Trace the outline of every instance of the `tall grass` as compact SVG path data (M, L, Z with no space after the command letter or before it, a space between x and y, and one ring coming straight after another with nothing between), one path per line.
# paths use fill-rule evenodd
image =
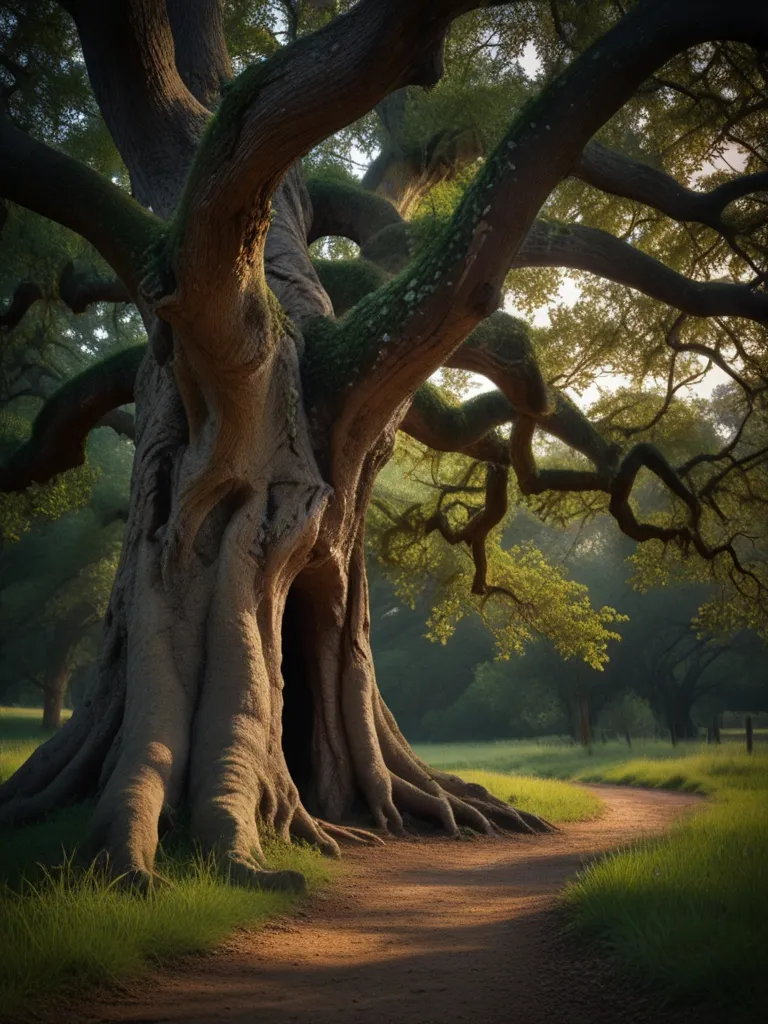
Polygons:
M34 882L23 882L18 892L7 887L0 893L0 1008L10 1014L56 993L74 992L85 986L135 978L151 966L184 954L212 949L237 928L253 928L274 915L288 911L297 900L292 895L233 887L220 875L213 860L197 856L178 858L161 856L157 867L166 881L145 896L127 892L92 868L77 872L69 859L57 870L47 870ZM271 868L301 870L312 887L326 880L331 869L318 853L305 846L288 846L272 841L265 849Z
M607 782L658 787L710 794L712 798L695 813L676 824L668 836L604 858L590 865L565 891L564 898L575 930L598 938L635 977L657 988L674 1000L708 1000L757 1009L768 997L768 753L735 754L723 749L663 762L641 759L593 772L592 777Z
M194 854L179 837L158 854L158 871L166 882L145 896L123 890L92 868L77 867L77 852L86 836L92 808L86 804L61 810L41 822L24 827L0 829L0 1013L11 1016L56 993L74 992L85 986L134 978L153 965L187 953L211 949L239 927L257 927L270 917L288 910L295 904L296 896L230 886L213 861ZM0 709L0 781L12 773L45 736L40 727L40 712L23 709ZM264 844L270 869L301 871L311 889L329 880L336 867L306 845L288 845L273 841Z

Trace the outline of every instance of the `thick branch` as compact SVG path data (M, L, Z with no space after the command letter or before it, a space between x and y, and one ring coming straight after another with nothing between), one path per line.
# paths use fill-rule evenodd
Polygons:
M519 413L539 415L548 410L549 396L530 338L529 329L526 323L498 310L479 324L467 337L462 345L446 361L446 366L469 370L486 376L504 393L514 409Z
M513 260L510 268L537 266L565 267L586 271L633 288L694 316L741 316L762 323L768 322L768 295L745 284L718 282L697 282L667 267L659 261L605 231L580 225L567 226L536 219ZM313 200L314 216L310 241L329 234L350 238L362 247L366 258L387 270L398 271L408 264L408 227L391 204L356 187L333 182L309 183Z
M69 307L72 312L78 314L82 313L91 305L98 302L125 303L131 301L131 297L122 281L112 278L106 278L77 269L71 261L64 267L59 280L59 297Z
M336 429L339 457L369 445L404 398L446 360L474 325L498 305L506 272L552 187L569 171L593 133L628 100L639 84L664 61L692 44L723 36L742 40L768 37L768 13L743 0L724 6L716 0L681 0L673 5L663 0L644 0L631 8L619 24L569 65L520 116L481 171L448 226L415 263L390 284L362 302L335 331L338 347L356 349L357 386L350 389Z
M364 297L383 285L390 277L376 264L361 257L350 260L333 259L329 260L313 260L312 264L323 288L330 298L336 317L341 317Z
M676 220L702 223L719 231L727 231L728 227L723 215L728 205L739 198L768 189L768 171L741 176L720 185L708 192L699 192L680 185L670 174L608 148L597 142L590 142L570 174L605 192L645 204Z
M90 242L113 268L135 299L147 250L162 236L162 223L112 183L80 162L14 128L7 119L0 117L0 195L69 228Z
M717 282L697 282L667 267L659 261L605 231L581 225L564 226L539 220L532 227L511 266L555 266L583 270L628 286L693 316L739 316L768 325L768 294L744 284Z
M426 381L418 390L399 428L428 447L438 451L461 451L478 459L479 443L487 453L483 460L509 464L508 445L499 437L494 428L513 421L515 412L506 396L499 390L486 392L460 403L452 401L434 385Z
M476 372L491 380L504 393L516 415L527 417L542 429L583 454L601 469L615 465L615 447L608 443L580 410L560 391L546 386L539 367L526 323L499 311L477 327L446 362L447 366Z
M174 42L176 66L182 79L194 97L206 108L214 110L219 102L223 88L233 75L224 37L222 6L221 0L196 0L192 3L187 0L165 0Z
M111 428L114 432L133 441L136 439L136 429L135 418L130 412L116 408L107 413L95 424L96 428L105 427Z
M118 407L133 401L135 377L146 350L144 345L128 349L90 368L68 382L47 401L35 420L31 438L15 452L0 470L0 492L22 491L32 483L43 483L60 473L83 464L87 437L90 430L101 424L102 419Z
M58 296L76 314L82 313L92 304L98 302L129 302L132 298L123 282L115 278L105 278L75 269L74 264L70 262L63 269L58 282ZM37 283L24 281L18 284L7 310L4 314L0 314L0 330L10 330L17 326L28 311L37 301L46 298L42 289Z
M260 243L257 225L266 219L270 197L283 173L312 146L369 111L386 94L409 83L431 85L440 77L442 41L452 19L480 5L479 0L439 0L429 3L406 0L362 0L346 14L333 20L325 28L288 46L269 60L247 70L234 81L205 137L188 182L179 229L175 271L181 287L194 288L200 281L215 286L210 273L230 276L230 268L244 258L244 244L249 258L258 258Z
M172 212L177 202L185 173L191 164L210 113L197 101L181 79L174 58L174 44L165 4L152 0L70 0L66 5L76 23L92 88L109 131L131 176L133 192L139 202L166 218Z
M403 223L402 217L390 202L359 186L347 182L317 178L307 180L307 189L312 203L313 217L307 240L309 244L322 237L331 236L342 236L350 239L362 248L375 236L385 228Z

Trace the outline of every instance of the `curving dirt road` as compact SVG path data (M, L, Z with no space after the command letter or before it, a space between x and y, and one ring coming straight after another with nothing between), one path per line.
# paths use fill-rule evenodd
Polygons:
M726 1019L697 1011L662 1011L629 988L592 951L564 938L554 903L555 893L586 857L662 830L697 799L683 794L599 787L608 809L600 820L570 827L556 836L461 842L437 839L390 843L384 848L347 851L347 867L340 883L314 898L299 915L252 934L244 934L214 955L192 958L119 1002L95 1002L67 1020L155 1024L161 1022L251 1024L428 1024L646 1024L725 1024Z

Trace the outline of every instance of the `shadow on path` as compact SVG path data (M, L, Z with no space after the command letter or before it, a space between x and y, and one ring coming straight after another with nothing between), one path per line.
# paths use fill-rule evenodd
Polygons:
M188 959L125 999L94 1002L66 1021L141 1024L152 1022L254 1024L450 1024L693 1024L735 1024L730 1018L697 1011L653 1009L654 1001L627 987L593 951L563 936L555 897L557 891L587 858L645 836L659 833L697 800L691 795L600 786L607 813L599 820L572 826L554 836L456 842L438 839L390 842L386 847L348 852L346 872L332 889L316 896L298 916L243 935L213 955Z

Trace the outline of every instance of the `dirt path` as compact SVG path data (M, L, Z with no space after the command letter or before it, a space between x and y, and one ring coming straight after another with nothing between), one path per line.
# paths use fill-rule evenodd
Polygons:
M682 794L599 787L608 811L599 821L571 826L558 836L456 843L446 840L402 842L348 853L344 878L333 889L315 897L300 916L239 939L212 956L193 958L145 985L140 996L89 1005L73 1020L149 1024L160 1022L254 1024L438 1024L646 1024L682 1024L689 1021L709 1024L719 1019L700 1013L656 1012L625 985L593 953L563 939L552 899L566 878L576 871L584 858L664 828L696 799Z

